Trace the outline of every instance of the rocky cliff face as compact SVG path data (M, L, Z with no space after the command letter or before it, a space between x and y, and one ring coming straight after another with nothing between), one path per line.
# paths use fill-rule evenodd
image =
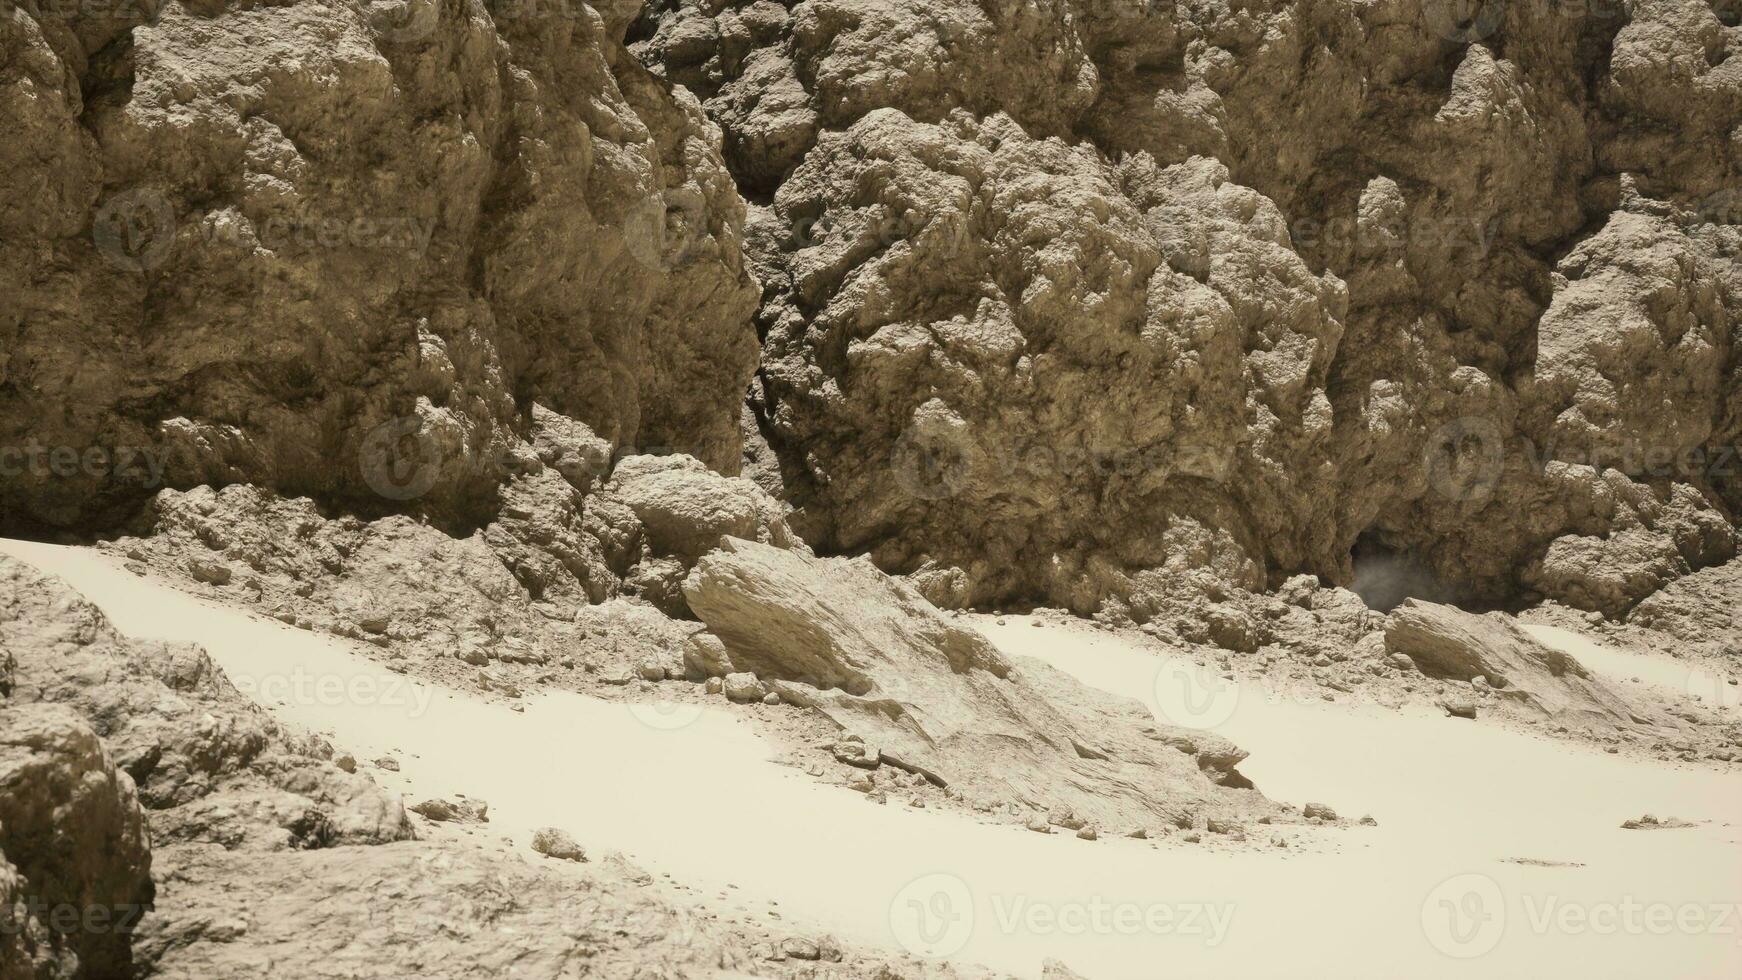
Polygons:
M1144 616L1133 596L1196 588L1180 573L1206 569L1232 587L1263 590L1303 571L1351 586L1405 577L1436 599L1502 604L1535 593L1617 615L1666 582L1735 553L1742 379L1735 334L1742 293L1742 36L1733 8L1692 1L1459 5L1419 0L1180 4L1127 0L683 0L502 4L440 0L370 3L67 5L28 0L0 25L0 104L19 137L0 152L0 289L14 300L0 315L0 525L14 531L113 529L159 488L248 483L367 517L410 512L454 533L499 524L497 547L523 582L575 581L594 602L616 592L610 541L580 516L615 452L677 449L730 476L741 466L796 509L791 526L822 553L867 553L944 605L1034 601ZM646 567L640 585L675 602L679 567ZM538 491L538 508L517 502L546 465L577 491Z
M496 511L496 486L525 465L535 400L590 426L611 444L671 446L731 472L739 460L738 406L757 354L749 318L756 294L738 246L744 206L718 154L719 135L690 94L656 78L627 57L619 41L637 5L621 3L496 10L471 2L68 5L30 2L0 21L4 114L14 135L0 162L9 182L0 213L0 288L12 300L0 320L0 441L12 447L73 447L80 458L63 467L46 454L3 483L0 499L9 526L91 527L125 513L156 485L251 482L372 512L418 508L453 528L481 524Z
M887 568L918 573L944 601L1045 600L1085 611L1144 589L1152 568L1207 565L1237 584L1261 587L1300 570L1353 583L1352 551L1385 556L1450 597L1497 603L1531 589L1614 614L1673 576L1730 557L1736 506L1738 173L1742 86L1735 15L1694 1L1623 4L1257 3L811 1L792 5L685 0L650 6L635 28L639 55L697 93L726 133L726 162L754 201L748 243L764 286L758 418L805 531L823 550L867 551Z

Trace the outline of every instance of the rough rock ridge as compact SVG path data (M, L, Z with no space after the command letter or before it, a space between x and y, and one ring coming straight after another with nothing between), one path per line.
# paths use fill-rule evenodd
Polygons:
M1544 595L1615 617L1674 577L1729 559L1736 544L1742 155L1732 134L1742 116L1741 33L1733 12L1693 0L1604 5L1290 2L1243 5L1067 0L1020 4L969 0L667 0L645 8L630 45L645 62L694 90L725 134L726 162L753 202L746 241L762 284L763 365L755 392L759 475L800 507L794 523L821 552L870 553L884 569L915 574L939 602L1031 602L1117 611L1157 573L1210 567L1233 586L1274 587L1296 572L1357 585L1363 559L1394 562L1442 598L1501 605Z

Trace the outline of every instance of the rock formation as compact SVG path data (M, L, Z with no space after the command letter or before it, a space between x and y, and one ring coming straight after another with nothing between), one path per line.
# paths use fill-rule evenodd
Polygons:
M148 838L133 780L117 768L94 731L76 713L57 705L0 706L0 889L5 927L0 933L0 975L8 977L55 976L125 976L132 967L127 933L150 909L153 892Z
M722 642L733 666L768 685L785 700L819 711L843 732L834 750L850 764L874 769L881 763L924 776L974 804L1043 810L1062 805L1100 826L1128 827L1177 822L1202 810L1262 813L1268 805L1234 769L1245 754L1219 735L1154 725L1147 707L1093 690L1041 663L1012 663L979 633L950 622L909 586L878 571L867 559L826 559L729 538L723 547L702 558L683 586L691 608Z
M0 290L13 299L0 321L0 445L46 449L0 485L6 528L90 528L122 517L157 487L250 482L378 513L417 507L452 529L479 526L496 512L496 488L526 463L536 402L591 427L611 446L670 446L731 472L739 460L738 403L756 360L753 287L738 244L745 206L719 156L720 135L688 92L648 74L620 44L636 3L537 5L492 14L472 2L306 3L277 7L165 4L78 6L30 1L0 23L6 71L0 105L15 139L0 158L9 193L0 209ZM53 448L79 446L70 467L54 460Z
M159 0L130 4L14 0L0 24L0 388L0 535L94 541L199 593L373 646L399 669L496 699L559 685L602 695L682 682L743 712L786 710L873 799L887 769L1051 833L1056 808L1089 840L1103 824L1272 807L1234 770L1242 751L997 651L941 609L1057 607L1210 656L1278 667L1326 700L1364 689L1464 698L1619 732L1649 715L1503 622L1456 610L1554 602L1732 657L1742 639L1713 608L1734 602L1742 494L1742 29L1733 3L1457 4L1442 0L601 0L519 4L487 0ZM325 908L331 894L383 895L404 874L411 907L477 893L517 936L569 927L550 911L577 887L613 896L638 872L554 861L508 870L417 841L401 804L323 739L280 728L194 648L128 641L59 585L0 560L0 915L0 975L255 972L342 964L348 937L388 935L366 907ZM561 947L427 942L425 925L383 940L383 969L558 972L604 949L633 971L679 975L829 959L833 944L758 928L676 949L645 895L614 904ZM153 902L150 843L175 868L139 943L54 931L30 901L73 892L119 906ZM297 913L250 930L209 899L257 865L298 881ZM846 951L844 975L879 975Z
M812 976L819 963L843 978L982 978L986 971L897 958L704 910L612 853L568 875L445 841L417 841L398 795L384 791L324 739L283 729L235 689L200 648L120 638L97 610L62 584L8 558L0 558L0 645L15 664L12 686L0 692L0 977L228 976L248 972L310 977L340 968L452 977L516 968L557 977L569 962L605 960L612 968L674 976ZM538 847L567 865L586 860L582 847L560 830L545 828ZM439 819L483 820L483 801L445 802Z
M1503 698L1563 721L1576 719L1584 724L1631 727L1650 724L1641 711L1596 678L1573 657L1537 642L1507 617L1496 614L1478 616L1445 606L1410 599L1392 613L1384 636L1387 650L1406 656L1427 676L1472 682Z
M1253 590L1304 572L1348 586L1364 558L1398 564L1432 597L1494 605L1545 596L1617 617L1666 582L1734 555L1742 407L1735 325L1742 286L1742 151L1724 137L1742 116L1735 17L1696 0L1542 9L1493 4L1464 19L1438 0L1359 6L1320 0L1241 7L1099 0L669 0L499 7L443 0L253 8L168 3L114 11L27 1L6 23L4 109L16 132L0 219L0 288L15 300L0 323L0 530L116 530L159 488L246 483L367 517L405 512L459 536L489 525L522 545L512 567L523 586L611 597L580 513L623 453L679 451L728 476L742 467L795 508L791 528L822 553L866 554L947 605L1036 602L1145 618L1131 598L1195 568ZM679 613L671 564L643 564L630 586Z
M1742 74L1726 58L1741 40L1726 15L1694 0L1568 9L1487 4L1465 21L1446 3L1135 4L1101 0L1018 3L816 0L798 4L670 0L643 13L632 49L697 94L726 133L726 161L754 201L746 240L764 287L758 423L780 465L767 477L801 508L794 522L821 551L871 554L883 567L937 583L933 598L976 604L1039 600L1084 612L1121 603L1169 563L1212 567L1232 585L1273 586L1297 571L1354 582L1353 551L1398 556L1446 598L1504 604L1533 591L1615 616L1665 582L1735 553L1739 154L1732 140L1699 155L1669 133L1728 133L1742 114Z

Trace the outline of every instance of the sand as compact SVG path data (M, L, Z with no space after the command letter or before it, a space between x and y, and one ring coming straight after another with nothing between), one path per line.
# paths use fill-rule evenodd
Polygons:
M619 705L565 692L527 697L523 710L411 681L380 666L358 646L197 599L128 572L100 552L7 541L0 549L69 580L129 635L200 641L234 680L287 722L323 732L364 760L392 753L402 770L375 775L412 799L461 793L490 801L490 832L523 849L535 826L560 825L595 853L618 848L645 867L691 885L712 905L778 911L788 921L857 941L926 952L1038 977L1043 956L1057 956L1088 977L1736 977L1742 971L1742 778L1700 767L1666 768L1476 722L1345 704L1297 703L1248 684L1212 700L1182 697L1184 670L1102 633L1073 628L1032 629L1024 617L976 621L1007 653L1039 657L1092 683L1177 713L1182 702L1253 753L1241 769L1274 799L1325 802L1346 815L1373 814L1379 827L1316 830L1335 845L1312 854L1273 848L1226 854L1187 844L1048 836L867 800L768 762L775 750L726 706L704 709ZM1619 830L1620 820L1646 812L1704 822L1690 829L1644 833Z

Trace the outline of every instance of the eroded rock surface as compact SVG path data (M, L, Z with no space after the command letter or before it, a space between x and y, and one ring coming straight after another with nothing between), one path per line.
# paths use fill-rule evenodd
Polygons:
M798 510L788 524L820 552L866 554L948 605L1035 602L1144 619L1145 578L1207 568L1234 588L1273 588L1299 572L1351 586L1362 552L1384 552L1429 582L1413 594L1502 605L1542 596L1617 617L1667 582L1735 555L1742 386L1735 334L1742 287L1742 152L1728 135L1742 117L1741 26L1701 0L1494 9L1461 21L1441 0L1176 4L1097 0L989 4L978 0L680 0L542 5L531 11L419 0L358 6L311 1L263 8L168 3L120 12L26 2L1 28L14 67L0 100L28 152L6 155L0 288L17 299L0 325L0 445L22 452L0 490L0 523L13 530L116 528L158 488L246 483L362 515L415 514L461 536L483 527L528 590L606 600L620 584L681 616L674 557L629 569L583 513L619 453L683 452L723 475L748 469ZM746 519L734 490L710 502L723 529ZM650 525L659 547L696 548Z
M117 767L94 730L76 712L59 705L0 703L0 899L6 903L0 910L0 977L126 976L132 966L130 931L152 906L153 890L149 836L132 778Z
M582 846L560 830L546 828L534 843L539 852L563 859L532 868L526 856L451 838L417 842L398 798L359 772L354 758L319 739L285 730L242 696L198 647L138 641L118 636L99 611L59 582L9 558L0 558L0 645L16 658L15 682L0 704L0 970L3 977L210 977L243 972L320 976L339 969L453 978L518 968L554 978L581 962L668 976L816 976L818 968L845 978L988 978L986 970L905 959L708 910L613 854L588 862ZM445 823L484 820L483 800L437 801L418 810Z
M1583 722L1631 727L1649 724L1642 712L1594 676L1573 657L1539 643L1503 614L1476 615L1447 606L1410 599L1392 612L1385 633L1386 649L1409 657L1427 676L1462 680L1486 687L1503 699L1515 700L1547 716Z
M311 848L406 839L412 835L399 797L334 764L334 748L323 740L284 729L235 688L198 646L129 640L118 635L101 612L63 584L9 558L0 558L0 640L19 658L16 680L8 706L53 705L67 708L90 725L120 770L128 775L151 819L152 839L207 841L244 849Z
M825 559L730 538L721 549L703 557L684 586L691 607L725 647L733 662L791 702L816 709L842 730L835 757L851 766L875 769L881 764L921 775L973 803L1045 809L1064 805L1101 826L1141 826L1203 811L1263 812L1269 805L1234 770L1245 753L1215 734L1157 726L1145 706L1094 690L1039 662L1011 662L979 633L951 622L906 583L882 573L866 559Z
M720 134L688 92L648 74L621 46L638 3L559 4L518 11L451 2L64 6L31 0L0 21L0 113L15 138L0 158L8 199L0 208L0 290L12 299L0 320L0 445L77 448L70 469L47 458L0 483L5 528L80 528L116 520L158 487L251 482L376 513L417 509L452 528L475 528L496 513L496 488L524 467L540 406L585 424L611 447L666 446L735 472L739 456L738 404L756 361L755 290L739 248L745 206L719 155Z
M1357 545L1395 556L1439 598L1508 603L1534 592L1615 617L1665 582L1735 554L1739 274L1739 150L1724 137L1706 154L1671 133L1729 133L1742 115L1735 17L1696 0L1567 9L1495 4L1468 18L1437 0L1354 6L1329 0L1251 6L1068 0L1044 3L668 0L644 10L630 45L642 59L693 90L725 134L726 162L753 200L746 241L762 284L763 367L752 403L775 465L762 470L801 510L793 522L821 552L867 553L952 604L1039 601L1083 612L1125 606L1145 575L1172 565L1213 569L1232 586L1272 587L1299 571L1351 585Z
M429 842L412 842L359 851L243 857L214 848L181 845L166 851L164 861L175 874L163 889L163 913L146 921L137 943L139 957L158 977L193 978L262 971L312 977L339 971L452 978L520 972L537 977L560 977L578 970L603 970L607 976L719 977L840 977L846 980L987 980L996 975L974 968L864 952L825 935L814 936L700 910L646 873L615 856L584 864L545 861L543 868L512 856ZM809 958L789 956L787 949L812 951ZM188 943L188 936L204 936L214 941Z

